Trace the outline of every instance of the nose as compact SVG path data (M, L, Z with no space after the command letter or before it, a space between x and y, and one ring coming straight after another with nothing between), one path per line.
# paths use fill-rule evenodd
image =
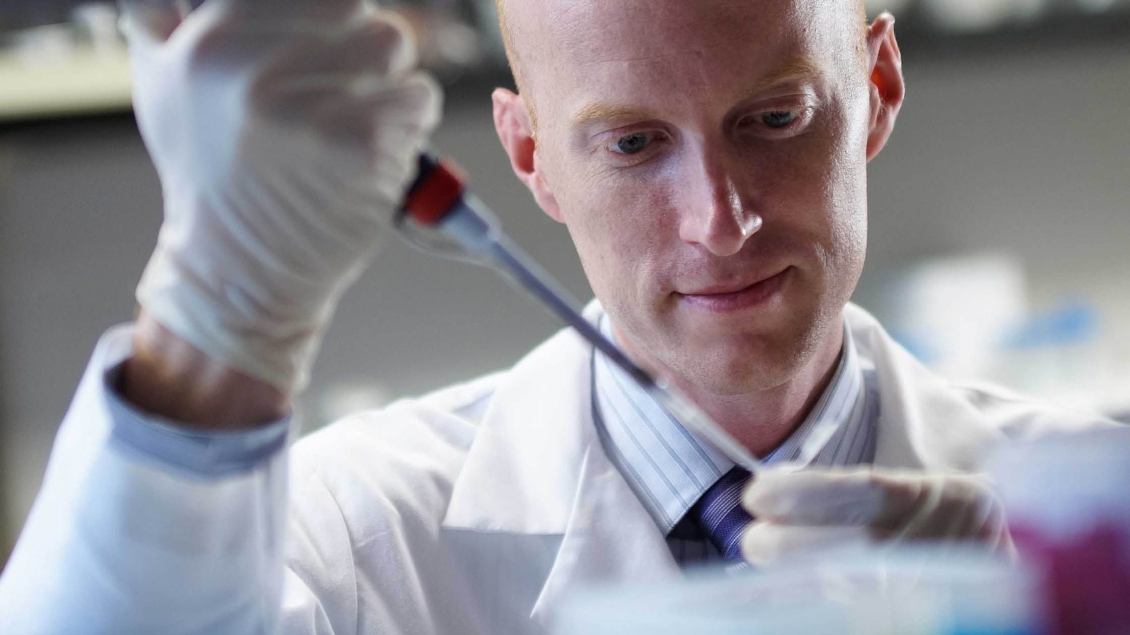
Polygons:
M763 218L747 206L732 175L732 171L725 166L724 162L708 151L704 152L695 173L688 174L686 194L682 203L683 215L680 221L680 238L686 243L700 245L715 256L723 257L737 254L748 239L762 228Z

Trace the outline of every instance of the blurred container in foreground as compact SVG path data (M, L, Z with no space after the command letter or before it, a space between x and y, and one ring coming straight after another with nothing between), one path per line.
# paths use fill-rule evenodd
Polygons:
M1012 535L1025 558L1037 567L1042 581L1051 625L1047 635L1125 635L1130 632L1130 427L1051 439L1008 448L997 458L994 470L1007 511Z
M794 635L1042 635L1042 623L1035 576L1029 569L1002 563L983 551L954 548L903 547L831 553L792 564L736 575L717 570L689 576L686 581L661 585L596 589L580 594L562 609L556 635Z

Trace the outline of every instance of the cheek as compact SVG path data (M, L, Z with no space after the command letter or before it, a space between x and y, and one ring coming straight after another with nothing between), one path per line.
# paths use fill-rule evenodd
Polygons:
M867 135L866 116L856 113L852 117L850 112L843 122L844 134L838 135L832 154L834 161L827 189L827 195L831 212L833 238L838 252L842 253L844 265L861 267L867 239L867 161L866 157Z
M822 187L822 213L820 220L817 257L820 269L822 305L838 309L850 299L862 272L865 256L867 235L866 218L866 161L857 160L850 148L840 147L832 153L834 160L829 166Z
M830 275L839 275L842 268L852 268L861 257L866 240L866 134L860 134L849 113L841 110L833 113L824 124L782 157L781 164L787 166L788 187L782 189L783 198L780 203L796 229L809 235L809 241L815 245L820 259Z
M666 187L640 174L626 178L618 175L579 178L563 199L558 197L564 217L590 281L598 294L639 295L633 301L644 301L654 285L661 284L665 237L670 236L671 216L668 212L671 199Z

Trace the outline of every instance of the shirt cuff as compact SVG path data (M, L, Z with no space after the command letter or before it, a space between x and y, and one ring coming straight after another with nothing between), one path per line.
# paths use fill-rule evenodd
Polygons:
M117 380L124 361L113 365L103 376L103 389L113 423L110 435L111 443L161 467L169 468L200 478L211 479L249 472L269 461L286 447L292 420L292 415L270 424L246 430L230 431L211 431L190 429L145 413L123 399L116 389Z

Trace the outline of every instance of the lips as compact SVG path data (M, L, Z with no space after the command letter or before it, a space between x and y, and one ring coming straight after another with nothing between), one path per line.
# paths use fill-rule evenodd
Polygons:
M767 303L779 294L791 277L792 267L788 267L768 276L758 278L751 282L746 281L708 286L696 290L692 293L677 293L680 300L693 308L722 313L746 309Z

